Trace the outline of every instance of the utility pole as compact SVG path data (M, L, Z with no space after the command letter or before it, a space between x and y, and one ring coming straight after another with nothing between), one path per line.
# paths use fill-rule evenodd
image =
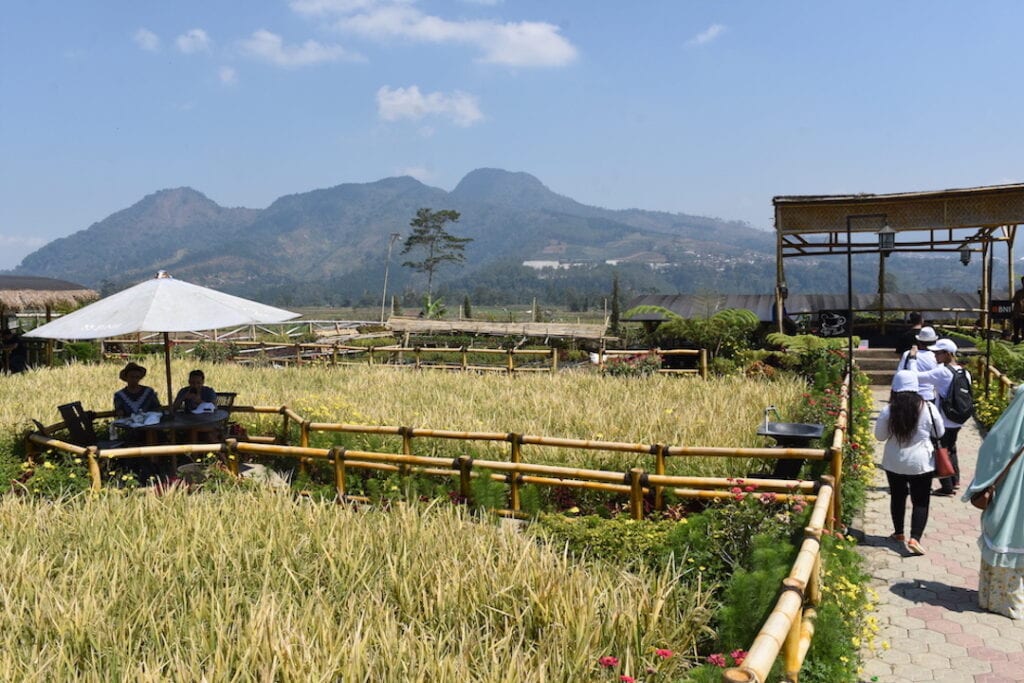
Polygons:
M400 233L394 232L391 233L389 238L386 262L385 266L384 279L382 298L380 323L383 325L385 321L385 311L387 296L387 289L389 269L393 246L396 240L400 237Z

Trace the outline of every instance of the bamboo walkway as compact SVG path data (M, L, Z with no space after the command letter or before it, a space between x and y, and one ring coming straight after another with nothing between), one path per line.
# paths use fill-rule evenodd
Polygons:
M983 611L977 606L979 552L976 544L979 530L978 511L958 498L932 497L928 524L922 542L928 554L915 557L886 538L893 532L889 511L889 497L884 473L880 468L869 492L863 520L856 524L865 534L860 546L873 589L878 593L876 617L879 625L876 651L863 651L865 663L862 682L899 683L910 681L952 681L964 683L988 683L1024 680L1024 623ZM973 421L962 429L957 443L964 487L971 480L982 436ZM888 399L888 387L872 387L875 417ZM875 463L881 463L883 443L876 443Z

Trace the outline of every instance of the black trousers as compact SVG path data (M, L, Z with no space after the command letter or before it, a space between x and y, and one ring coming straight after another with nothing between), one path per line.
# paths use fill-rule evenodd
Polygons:
M918 475L902 475L886 471L891 496L890 503L890 510L895 534L904 534L905 526L906 502L909 493L912 508L910 537L920 541L927 523L931 494L932 472Z
M954 475L950 477L944 477L940 479L941 490L945 492L951 492L960 485L960 472L957 449L957 441L960 428L955 428L947 427L943 435L939 440L940 445L947 447L954 470Z

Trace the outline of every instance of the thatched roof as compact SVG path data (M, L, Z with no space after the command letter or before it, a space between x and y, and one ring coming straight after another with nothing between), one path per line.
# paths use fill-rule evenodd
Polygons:
M5 309L9 311L38 310L59 305L77 305L98 298L98 293L79 284L51 278L31 276L16 276L0 275L0 309Z
M594 339L600 339L604 334L606 326L598 324L504 322L490 322L474 320L433 320L429 319L392 316L387 323L388 328L397 333L408 332L412 334L454 334L458 333L483 335Z

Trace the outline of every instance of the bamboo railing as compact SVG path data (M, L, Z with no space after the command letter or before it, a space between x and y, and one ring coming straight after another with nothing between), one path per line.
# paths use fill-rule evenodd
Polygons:
M985 357L978 357L978 363L984 378L984 391L988 394L992 380L996 380L996 385L997 395L1000 400L1005 399L1008 391L1012 391L1016 383L1006 375L993 366L990 365Z
M589 489L628 496L631 518L643 519L645 502L653 499L655 509L663 509L665 492L686 499L744 498L771 492L779 502L801 499L814 505L799 551L773 609L751 645L742 666L724 670L722 680L726 683L763 683L780 654L784 662L785 680L796 682L814 632L814 624L821 597L821 569L820 538L841 520L840 496L842 460L852 408L849 376L842 385L842 408L837 418L832 445L826 449L693 447L570 439L497 432L464 432L404 427L311 422L286 406L233 406L232 413L279 414L283 423L280 432L287 440L293 421L298 429L299 445L229 439L219 444L186 444L104 449L76 446L51 435L63 427L61 422L26 437L29 454L52 448L86 458L93 490L102 487L102 464L132 457L218 453L237 477L242 456L292 457L302 464L319 460L331 464L338 501L359 500L348 493L346 475L353 469L457 478L461 496L471 501L473 479L483 477L507 485L508 508L493 511L509 517L525 518L521 505L521 486L528 485ZM698 457L830 459L832 474L823 476L820 482L744 478L744 483L756 487L753 492L735 492L736 479L665 475L667 457ZM524 463L522 446L566 448L653 455L654 473L635 467L614 471ZM449 457L414 455L416 438L509 443L509 460L483 460L464 455ZM402 453L373 452L341 448L311 448L310 435L317 432L359 433L401 437Z

